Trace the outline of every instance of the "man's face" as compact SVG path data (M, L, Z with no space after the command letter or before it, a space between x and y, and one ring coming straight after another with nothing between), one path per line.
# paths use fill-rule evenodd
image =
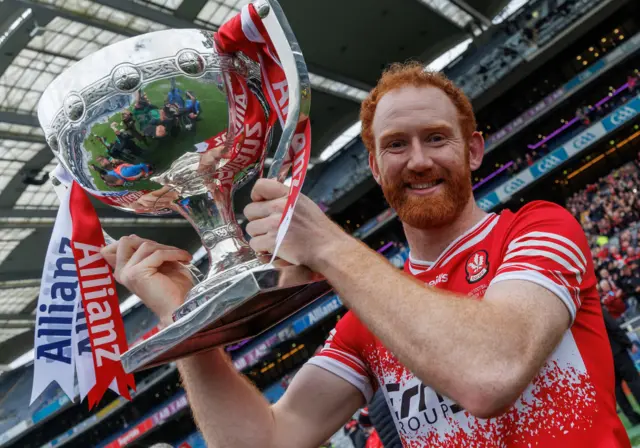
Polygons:
M601 269L600 272L600 277L603 279L607 279L609 276L609 272L605 269Z
M402 221L413 227L424 229L444 226L454 221L472 198L471 179L470 172L480 166L485 142L479 133L475 132L467 143L464 139L460 125L458 111L453 103L443 91L433 87L404 87L386 93L378 103L372 125L376 146L375 154L370 154L370 165L375 179L379 183L388 202L396 211Z

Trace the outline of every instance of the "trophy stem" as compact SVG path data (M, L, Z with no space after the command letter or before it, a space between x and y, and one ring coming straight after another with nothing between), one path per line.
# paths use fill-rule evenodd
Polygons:
M208 253L210 264L204 280L193 288L186 297L185 302L174 314L174 319L177 319L198 307L228 285L230 279L242 273L263 265L245 239L242 230L236 221L230 194L214 188L205 193L196 194L175 202L175 209L186 219L190 222L199 235Z
M190 222L199 235L204 246L208 252L210 264L206 277L206 282L213 279L235 267L257 259L255 252L251 249L236 221L231 197L229 193L214 189L205 193L197 194L176 202L177 211Z

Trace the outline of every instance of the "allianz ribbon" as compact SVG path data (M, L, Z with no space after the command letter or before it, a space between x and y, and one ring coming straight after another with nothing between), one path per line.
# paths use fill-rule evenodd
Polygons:
M221 26L214 36L215 43L221 52L232 53L240 51L260 65L262 76L263 90L271 108L275 113L269 117L268 127L272 127L277 118L283 127L288 114L289 98L288 83L281 64L272 42L253 4L248 4L243 7L240 14L236 16ZM304 117L298 122L287 159L292 162L292 179L285 208L280 220L273 256L274 259L287 230L292 217L295 205L300 194L308 166L311 148L311 129L309 117Z
M135 388L133 375L125 373L120 361L120 355L128 348L114 280L109 266L99 251L105 244L102 228L95 211L87 195L79 185L71 180L66 172L59 165L53 175L64 184L55 188L61 202L46 256L37 311L34 350L34 377L32 389L31 404L53 382L57 382L65 393L73 400L75 396L74 380L77 373L79 392L82 400L87 395L90 408L98 403L108 388L130 400L129 387Z

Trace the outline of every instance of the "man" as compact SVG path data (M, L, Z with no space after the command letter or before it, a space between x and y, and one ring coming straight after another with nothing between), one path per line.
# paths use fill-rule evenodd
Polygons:
M623 291L616 286L611 282L604 279L600 281L599 286L602 294L601 301L604 306L607 310L615 319L619 319L623 315L627 308L623 298Z
M127 133L128 133L132 136L139 141L142 141L146 143L145 137L140 133L136 126L136 123L130 110L125 110L122 114L122 119L121 123Z
M315 447L338 430L378 387L383 390L405 447L457 447L461 446L628 447L630 443L615 411L612 356L604 327L588 245L579 224L561 206L535 201L516 213L487 214L477 206L472 195L470 171L480 167L484 145L468 98L442 75L426 72L417 64L391 66L361 106L362 137L368 149L372 173L403 223L411 252L404 274L329 220L313 201L301 195L278 255L290 263L305 265L326 277L351 311L342 318L323 350L298 372L284 396L271 407L256 389L235 370L222 349L196 355L178 362L197 423L211 447ZM191 286L188 274L179 264L191 259L187 252L132 236L104 249L103 254L115 268L115 278L140 297L166 325ZM286 203L287 187L263 178L253 188L251 204L245 208L252 248L258 252L273 252L279 219Z
M640 275L637 271L637 264L635 261L634 263L626 264L623 266L621 275L620 280L620 284L623 295L627 298L638 297L640 290Z
M137 124L141 131L144 138L162 139L168 136L173 126L173 119L167 116L165 111L150 103L145 93L140 90L136 92L136 99L133 106L132 113L133 119Z
M627 350L637 351L637 346L630 341L626 333L619 326L614 318L610 315L606 309L603 309L603 316L613 355L615 376L615 391L617 402L631 424L635 426L640 424L640 414L634 410L622 388L622 381L626 382L629 389L638 403L640 401L640 377L633 361L630 357Z
M135 157L142 157L144 154L144 150L138 146L134 139L132 135L125 131L118 129L116 124L112 123L112 127L116 136L116 140L115 144L120 145L125 153L129 153Z
M133 164L122 163L111 168L113 169L107 171L107 175L120 179L123 182L131 182L149 177L152 173L150 165L143 163L133 165Z
M105 145L107 154L109 158L114 159L123 160L129 163L138 163L140 158L144 155L143 150L134 142L132 137L126 132L122 132L117 129L113 129L116 135L116 139L110 144L106 143Z

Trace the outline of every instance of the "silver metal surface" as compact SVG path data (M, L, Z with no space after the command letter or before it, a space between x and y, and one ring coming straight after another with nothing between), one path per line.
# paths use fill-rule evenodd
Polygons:
M172 324L130 349L122 355L122 362L126 372L133 372L177 359L216 347L231 344L260 334L332 290L326 281L303 266L288 266L280 268L263 268L242 274L226 284L225 288L193 310L185 314Z
M268 134L254 144L253 157L236 157L242 149L233 146L244 139L245 128L256 124L245 121L242 107L249 99L239 101L239 95L251 96L257 104L264 105L258 68L236 71L235 56L217 54L210 33L198 30L168 30L137 36L107 47L78 62L53 81L45 91L39 104L38 115L48 141L62 165L82 187L105 202L118 208L140 214L181 214L195 227L210 253L211 268L207 276L212 277L237 264L257 259L238 230L225 238L211 239L210 235L220 235L225 229L238 228L233 211L232 195L237 188L260 172L267 149ZM242 68L252 64L246 57L242 59ZM269 111L263 108L262 121L267 119Z
M298 122L310 115L311 87L307 67L301 49L281 7L276 0L261 0L256 3L266 3L270 5L268 13L262 19L264 25L281 60L282 67L288 81L289 111L280 141L274 155L274 159L269 170L268 177L284 181L289 170L290 158L288 154Z
M264 271L263 261L251 249L235 219L233 193L261 172L270 143L271 129L268 124L271 111L263 93L260 66L241 53L219 54L210 32L193 29L174 29L140 35L108 46L79 61L55 79L43 93L38 108L38 117L48 143L63 166L83 188L109 205L137 214L180 214L195 228L208 252L211 267L202 279L197 279L192 266L186 266L200 283L188 294L183 305L174 312L175 324L121 358L135 369L153 362L165 349L179 344L235 309L263 309L257 300L277 309L277 299L287 303L282 312L272 311L267 315L276 320L294 303L303 306L315 298L315 293L303 293L312 276L297 286L277 285L281 275L277 269ZM307 69L298 44L277 1L257 0L255 5L278 54L288 83L288 114L268 176L284 182L292 161L290 150L297 124L309 114L310 87ZM294 300L280 291L296 287L301 294ZM250 316L242 314L241 320L251 327ZM271 326L265 317L259 327ZM217 335L218 340L229 339L230 335ZM273 278L274 286L266 287L269 278ZM237 323L234 335L245 324Z

